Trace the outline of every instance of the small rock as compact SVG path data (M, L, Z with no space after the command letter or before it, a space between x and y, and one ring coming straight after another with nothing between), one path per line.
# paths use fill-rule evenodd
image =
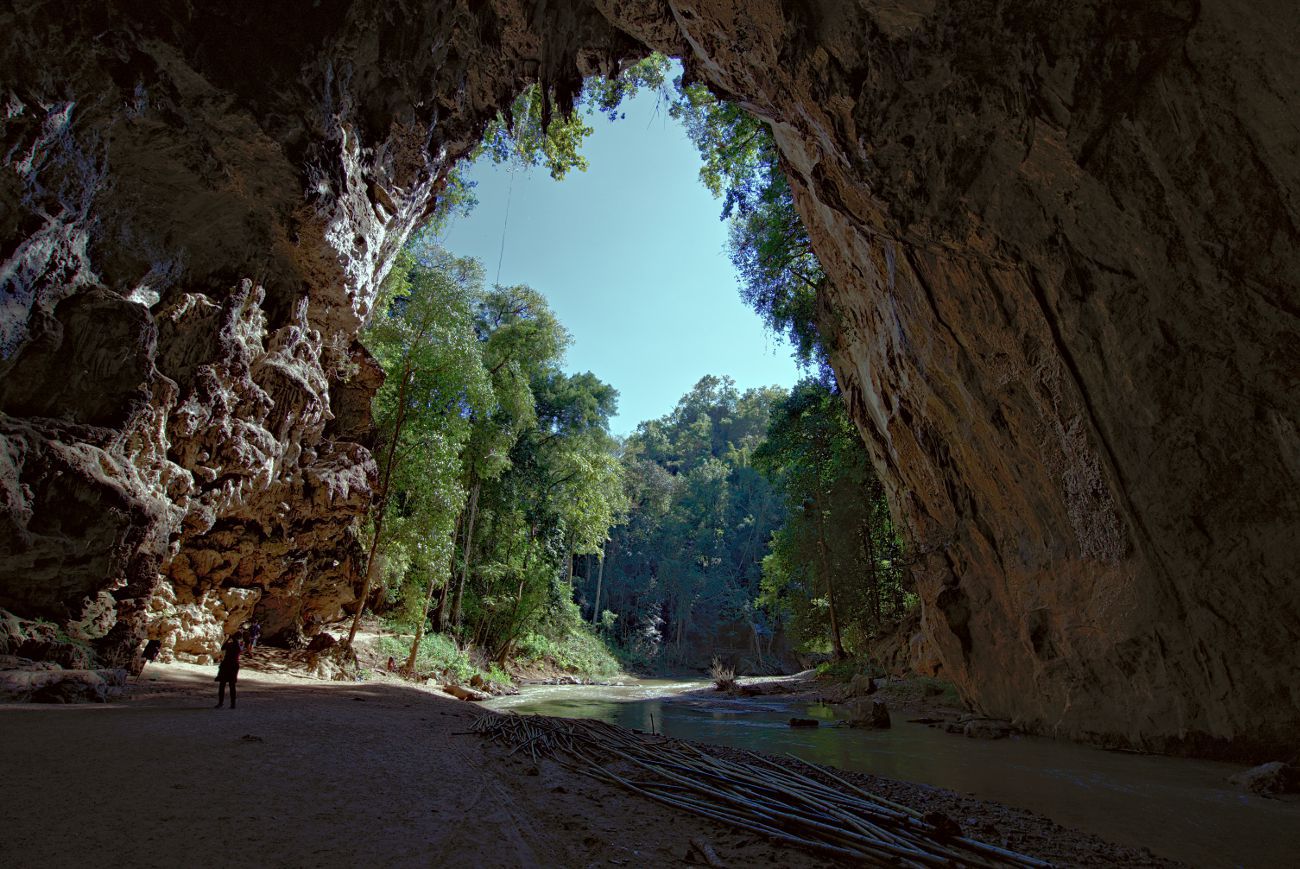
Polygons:
M815 719L793 717L789 719L789 726L796 728L815 728L819 726L819 722Z
M321 652L334 646L338 643L337 639L327 632L320 632L314 636L306 647L306 651L311 652Z
M1011 723L1003 720L983 718L976 718L964 723L960 732L968 738L993 739L1001 739L1009 736L1016 730Z

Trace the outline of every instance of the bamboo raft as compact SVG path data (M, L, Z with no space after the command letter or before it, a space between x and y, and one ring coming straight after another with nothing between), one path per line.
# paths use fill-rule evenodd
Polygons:
M964 836L955 823L940 814L927 815L859 788L821 766L801 761L838 785L834 787L747 751L748 762L742 763L715 757L679 740L641 735L598 721L491 713L478 718L470 730L509 747L511 755L526 751L535 763L546 757L571 770L610 783L669 806L824 855L868 865L916 867L1048 867L1049 863ZM636 772L612 770L620 761Z

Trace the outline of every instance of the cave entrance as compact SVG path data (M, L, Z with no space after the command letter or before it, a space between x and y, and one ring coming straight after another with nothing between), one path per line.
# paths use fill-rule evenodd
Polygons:
M840 662L864 653L867 639L915 608L882 487L828 368L812 314L824 281L767 127L736 106L686 84L665 56L651 55L617 81L590 81L577 113L546 124L540 89L528 88L488 130L473 162L453 171L440 207L393 273L411 289L377 305L377 321L362 336L388 374L376 405L381 490L368 564L391 563L377 607L413 628L406 665L418 671L425 626L506 662L560 644L606 642L640 660L728 675L792 669L797 651L822 652ZM421 426L444 433L443 454L406 434L406 414L450 405L463 413L431 412ZM462 338L423 344L427 323ZM451 474L407 472L405 466L453 469ZM456 369L464 376L422 376L419 371Z
M701 183L702 156L679 118L670 113L671 83L659 88L643 88L621 100L615 112L602 113L589 102L576 108L578 121L591 130L579 147L585 168L572 168L558 180L543 166L529 166L517 156L505 160L491 147L461 167L461 177L472 186L473 208L449 218L436 234L438 243L454 254L480 260L489 284L527 284L543 293L572 338L564 367L572 373L590 371L619 389L619 410L610 425L615 434L628 435L639 422L663 416L703 375L731 376L739 389L776 385L791 388L805 370L792 355L790 344L740 297L737 271L728 254L729 223L720 217L724 203ZM680 76L680 67L673 61L669 76Z

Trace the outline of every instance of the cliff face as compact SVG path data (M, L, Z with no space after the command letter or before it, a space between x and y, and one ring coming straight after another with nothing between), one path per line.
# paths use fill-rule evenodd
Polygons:
M0 411L0 607L57 621L110 659L125 659L145 631L164 640L164 650L203 658L255 611L268 635L297 631L305 619L332 620L355 598L360 556L354 527L371 499L376 467L368 451L369 402L383 375L354 340L383 275L451 164L478 140L484 120L537 76L572 91L598 58L627 52L631 43L590 10L534 10L529 4L288 2L269 16L263 3L69 3L27 3L0 15L3 49L0 194Z
M905 526L926 558L918 574L925 636L964 695L982 709L1051 732L1157 747L1244 751L1289 743L1300 725L1300 543L1300 441L1296 434L1300 376L1300 67L1283 3L955 3L903 2L854 4L674 3L697 72L773 122L803 216L833 284L820 309L837 374Z
M373 486L366 406L380 376L354 339L388 263L486 117L538 78L569 94L581 77L653 47L683 56L690 71L772 123L814 244L833 282L820 308L838 376L922 563L923 634L947 673L980 709L1047 731L1162 747L1232 745L1239 753L1286 744L1300 724L1299 425L1300 73L1290 12L1281 2L946 3L935 0L848 3L717 0L450 3L286 2L271 23L260 5L236 0L209 11L177 3L46 3L0 14L5 111L0 124L0 342L0 606L57 619L111 652L152 626L196 655L256 608L269 632L295 629L306 612L329 618L353 599L358 550L350 534Z

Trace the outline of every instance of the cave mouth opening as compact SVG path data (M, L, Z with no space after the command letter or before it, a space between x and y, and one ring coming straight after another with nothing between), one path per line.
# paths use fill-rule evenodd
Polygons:
M760 662L784 629L782 601L761 601L770 564L808 561L813 539L823 551L816 579L801 585L809 630L838 662L860 653L877 628L915 609L898 538L864 444L829 372L812 312L824 282L771 134L763 122L702 88L663 83L674 67L660 55L640 87L601 95L602 82L591 85L576 114L550 120L539 85L525 89L449 176L440 209L413 239L395 274L413 289L377 306L378 320L415 326L426 306L415 290L466 310L472 331L487 389L467 386L461 412L474 432L451 463L462 469L444 500L464 506L438 517L452 554L439 556L446 583L427 582L410 609L414 636L406 653L413 668L425 630L473 638L471 644L505 657L517 637L488 641L494 631L513 630L527 582L497 594L469 564L490 552L474 531L481 498L496 497L496 516L519 515L527 554L541 522L561 585L553 589L554 612L578 607L581 627L602 625L623 649L631 614L634 639L677 666L699 666L702 644L739 635ZM593 504L598 523L565 512L563 485L575 477L557 451L571 446L593 468L609 466L610 497L595 470L589 492L570 487L573 503ZM407 385L416 351L395 340L371 348L389 373L383 389ZM382 419L376 455L384 488L375 502L389 503L389 481L403 416ZM473 624L461 605L483 589L518 606L501 625L493 614ZM871 577L870 592L840 586L838 618L830 564ZM501 462L487 462L487 445L499 417L506 433ZM627 581L602 584L606 551L613 548ZM611 599L651 575L643 600L621 608ZM841 519L855 532L830 545L827 527ZM523 396L519 415L495 401L500 394ZM818 464L833 456L837 485L828 484ZM786 535L783 555L764 558L778 532ZM426 406L444 406L442 385L431 385ZM632 399L615 419L613 390ZM520 386L497 373L520 363ZM367 564L376 564L381 548L376 530ZM630 514L644 506L640 527L630 532ZM381 391L375 415L395 404ZM793 445L806 437L817 442L809 451ZM513 549L493 564L512 567ZM395 581L419 583L410 570Z
M663 416L702 376L717 375L733 380L739 389L777 385L787 388L819 368L812 341L792 334L788 312L773 314L775 284L792 276L765 277L756 247L773 239L744 232L743 219L758 209L767 173L779 173L765 126L744 111L685 84L679 61L655 53L632 64L616 79L589 78L570 117L551 116L548 129L542 116L560 111L544 105L540 86L527 87L488 129L481 144L453 169L439 208L415 238L481 262L487 285L529 285L543 293L572 338L564 367L572 372L593 371L620 390L620 407L610 426L625 436L641 421ZM787 227L803 250L801 259L814 260L791 199L780 202ZM729 132L750 137L751 142L726 142ZM806 332L816 329L808 315L798 326ZM800 315L811 311L812 299L806 298Z

